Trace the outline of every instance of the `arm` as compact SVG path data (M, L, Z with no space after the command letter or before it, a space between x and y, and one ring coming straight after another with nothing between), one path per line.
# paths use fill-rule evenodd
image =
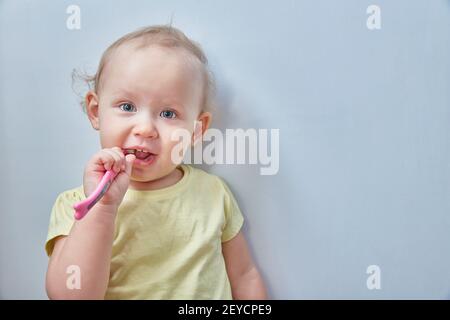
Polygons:
M49 261L46 280L46 286L47 294L50 299L104 299L109 279L110 263L117 207L113 206L107 206L96 204L91 210L90 214L83 219L75 222L68 236L61 237L57 240L52 254ZM71 275L65 272L70 265L74 265L79 266L80 270L81 289L69 289L66 285L67 280Z
M267 299L267 295L265 286L259 272L253 262L243 233L240 231L234 238L222 244L222 250L225 261L226 267L232 290L233 299L240 300L244 300L248 299L252 300L261 299Z

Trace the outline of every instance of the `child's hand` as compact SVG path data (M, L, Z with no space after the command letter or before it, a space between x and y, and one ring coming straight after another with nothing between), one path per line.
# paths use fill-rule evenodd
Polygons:
M98 202L103 205L118 207L122 201L125 194L128 188L133 163L136 158L134 154L129 154L125 157L121 148L117 147L103 149L94 155L88 162L85 168L83 180L84 191L87 198L94 190L95 190L101 179L107 170L113 169L115 173L119 172L116 176L106 192Z

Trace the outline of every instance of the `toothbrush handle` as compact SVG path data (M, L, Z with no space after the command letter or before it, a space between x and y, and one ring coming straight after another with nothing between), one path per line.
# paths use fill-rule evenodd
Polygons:
M87 198L73 205L73 207L75 210L74 216L76 220L82 219L87 213L103 196L106 192L117 174L112 170L108 170L104 175L101 180L97 187L91 195Z

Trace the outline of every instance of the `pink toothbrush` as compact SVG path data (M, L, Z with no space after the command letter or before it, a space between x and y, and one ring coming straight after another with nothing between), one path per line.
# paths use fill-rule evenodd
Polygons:
M112 170L108 170L104 175L101 180L99 184L92 194L87 198L73 205L75 212L74 216L76 220L82 219L87 213L102 197L106 192L114 179L116 177L117 173Z

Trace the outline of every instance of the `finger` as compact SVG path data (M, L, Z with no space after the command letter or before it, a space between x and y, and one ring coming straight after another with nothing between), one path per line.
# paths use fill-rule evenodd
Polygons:
M129 154L125 156L126 163L125 164L125 171L129 177L130 175L131 177L132 167L134 162L136 158L137 157L133 154Z
M113 159L111 165L108 170L114 170L117 174L120 170L120 169L122 161L120 156L117 152L110 149L105 149L101 151L103 151L109 154L112 158Z
M119 147L114 147L109 150L111 150L118 153L120 155L124 157L125 156L123 150Z
M119 157L120 159L120 163L118 165L119 169L123 170L124 172L125 168L125 156L122 149L119 147L113 147L111 150L116 153Z
M96 162L100 167L100 169L111 170L112 167L115 162L114 156L109 152L108 152L104 149L100 151L99 151L97 155L96 154L97 158Z
M119 152L123 160L123 162L121 168L124 172L126 168L126 162L125 158L126 154L125 154L123 149L119 147L116 147L118 152Z

